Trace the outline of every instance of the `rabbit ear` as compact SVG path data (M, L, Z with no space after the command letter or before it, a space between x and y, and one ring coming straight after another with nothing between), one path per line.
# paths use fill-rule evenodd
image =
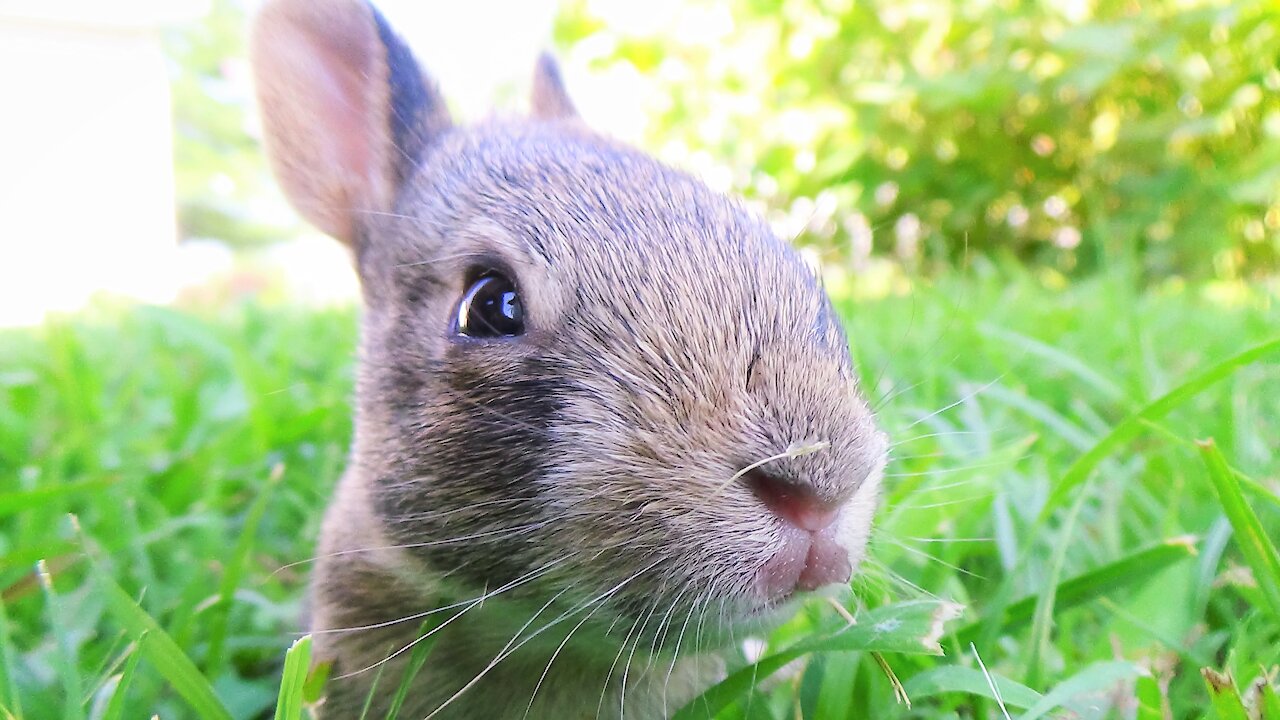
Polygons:
M539 55L535 70L532 92L532 113L535 118L547 120L562 119L578 119L578 113L564 86L558 64L550 54L545 52Z
M326 233L354 246L358 241L363 213L389 211L399 188L425 146L451 126L447 109L433 83L423 75L410 52L378 13L363 0L268 0L256 19L251 41L252 63L268 153L274 173L288 198L304 218Z

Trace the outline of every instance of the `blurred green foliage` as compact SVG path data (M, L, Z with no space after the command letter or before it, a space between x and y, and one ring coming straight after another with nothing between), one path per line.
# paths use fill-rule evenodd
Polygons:
M894 258L919 270L954 264L975 252L1075 273L1114 265L1144 277L1243 278L1280 270L1280 10L1268 0L1179 0L1086 2L839 0L657 2L646 22L629 22L618 0L568 0L559 13L556 42L594 72L635 71L657 92L643 143L678 165L706 175L726 174L726 185L764 204L782 230L821 251L826 260L856 269L873 256ZM257 141L244 48L246 13L242 0L214 0L204 22L167 33L173 67L180 224L184 234L247 245L287 236L298 229L268 178Z
M291 236L298 229L297 221L285 212L262 155L253 104L246 53L247 11L241 0L211 0L207 14L197 23L170 28L164 34L164 45L169 59L174 123L174 155L178 221L181 237L216 239L238 246L259 244Z
M973 250L1077 272L1111 264L1152 277L1235 278L1275 271L1280 264L1280 11L1266 0L1199 2L1193 0L1020 2L1016 0L902 1L804 0L683 3L666 23L648 23L640 33L608 21L608 3L579 0L562 12L556 39L567 47L583 47L597 71L627 63L664 88L656 122L649 124L651 147L665 143L673 160L706 152L715 163L728 166L735 189L762 200L803 239L856 264L872 253L896 255L908 263L954 263Z

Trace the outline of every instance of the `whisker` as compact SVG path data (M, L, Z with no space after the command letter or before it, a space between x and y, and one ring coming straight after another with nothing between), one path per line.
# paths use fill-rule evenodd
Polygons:
M955 401L918 419L899 430L903 431L908 430L917 425L952 409L972 399L982 392L992 387L1008 374L1003 372L999 376Z
M596 602L606 599L644 572L656 566L661 562L660 558L649 565L636 572L607 591L588 601L572 608L530 635L522 641L512 646L519 637L549 605L566 592L569 588L560 591L527 622L519 629L513 637L494 659L471 680L422 720L429 720L442 711L478 682L501 661L545 631L567 618Z
M914 491L914 495L924 495L930 493L978 485L987 481L986 477L972 477L931 485L924 485L918 488Z
M890 464L896 463L909 460L924 459L932 459L944 457L948 457L950 454L940 451L928 453L924 453L908 455L895 455L890 458Z
M408 651L422 641L446 627L469 610L479 605L480 601L476 600L443 622L384 658L366 667L335 677L335 679L346 679L383 666L396 657Z
M920 435L902 439L890 444L890 449L898 447L907 443L931 438L982 434L978 431L966 430L955 430L953 431L947 431L931 433Z
M447 700L428 715L424 720L428 720L440 712L453 702L465 692L472 687L503 659L537 635L551 626L554 622L547 625L513 648L512 646L520 636L537 618L543 612L553 604L571 588L565 587L553 596L531 616L529 620L517 630L514 636L506 644L492 662Z
M915 389L923 385L924 381L922 380L900 388L896 388L879 399L872 405L872 411L876 413L880 412L890 401L899 397L905 393Z
M662 697L663 711L663 717L670 717L668 710L668 690L672 674L680 656L680 651L686 631L694 613L702 603L702 598L696 597L690 606L680 630L669 667L664 680Z
M927 543L987 543L994 542L994 537L956 538L930 538L910 536L905 536L898 539Z
M618 661L626 650L626 645L637 626L641 622L638 616L628 631L621 644L614 660L604 678L596 712L596 716L599 717L603 714L604 699L608 689L608 683L612 676L613 671ZM620 696L625 695L625 685Z
M885 473L884 478L905 478L927 476L934 476L992 468L1008 466L1008 462L994 462L990 463L933 469L916 472L890 473Z
M542 674L536 684L523 717L527 719L536 700L536 697L542 684L545 680L553 664L560 653L580 627L581 628L594 615L596 611L603 607L604 602L598 604L574 626L551 655L546 665Z
M419 643L447 626L470 610L481 605L486 598L493 596L486 592L448 619L381 660L365 668L338 676L334 679L345 679L384 665L396 657L408 651ZM513 584L509 584L504 590L516 586Z
M623 671L620 695L620 720L625 714L625 700L629 674L633 664L635 654L643 637L644 632L649 622L657 611L659 606L655 603L651 608L637 634ZM645 668L639 673L642 677L647 673L647 669L652 663L652 654ZM655 643L662 625L659 625L658 629L654 631Z
M933 599L940 599L937 595L910 581L879 560L869 557L864 564L880 573L887 580L901 588L907 589L913 592L915 597L923 597ZM864 580L870 580L870 578L863 576Z
M484 257L484 253L477 252L464 252L437 256L433 258L413 262L399 263L392 267L398 268L428 265L448 260L472 257Z
M446 545L509 534L513 536L517 534L534 530L544 526L551 521L545 521L526 525L487 531L465 536L461 536L439 540L411 543L348 549L320 555L286 564L271 573L268 578L289 569L321 560L362 553L431 547Z
M692 580L688 580L683 585L681 589L677 594L668 604L668 609L654 634L654 638L649 651L650 659L646 666L646 672L651 668L654 660L659 652L660 645L665 641L670 628L669 623L682 597L692 586Z
M573 556L565 556L554 560L506 584L491 592L487 591L474 598L410 615L397 619L359 626L352 626L340 628L329 628L310 631L310 634L316 635L373 630L427 617L433 614L465 605L480 602L546 574L555 566L567 560Z
M994 490L982 494L969 497L935 503L915 505L911 504L902 504L894 506L894 510L919 510L932 509L970 503L991 496L994 492Z
M980 580L987 580L988 578L943 560L923 551L892 539L887 540L901 549L958 572Z

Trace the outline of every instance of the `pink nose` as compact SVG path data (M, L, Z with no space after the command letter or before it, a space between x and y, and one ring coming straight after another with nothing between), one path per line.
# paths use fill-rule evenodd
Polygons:
M839 504L824 501L814 495L812 491L802 486L779 479L757 468L746 475L747 483L759 499L777 515L791 524L805 531L816 532L823 530L833 523L839 510Z
M762 592L770 599L784 597L796 590L810 591L826 585L848 582L853 572L848 550L836 540L834 524L839 512L839 504L824 501L807 488L781 480L757 469L747 475L747 483L759 499L782 520L783 546L762 568L758 578Z

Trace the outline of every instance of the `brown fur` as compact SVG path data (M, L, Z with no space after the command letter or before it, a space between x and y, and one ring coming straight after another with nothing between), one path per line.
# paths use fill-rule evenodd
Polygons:
M843 506L836 531L855 565L865 545L887 445L856 387L845 336L823 291L794 251L738 205L683 174L581 127L550 59L540 62L533 120L454 128L440 118L441 101L420 73L420 94L385 87L409 76L401 66L365 72L356 99L381 98L392 105L363 114L370 134L342 164L317 165L338 124L317 119L316 85L294 53L271 55L315 0L273 0L258 23L255 62L274 166L293 202L316 224L353 244L365 299L353 458L326 516L313 586L313 629L318 655L336 663L322 714L332 718L356 717L379 671L374 666L415 640L423 614L445 624L400 716L423 718L467 687L435 717L493 718L660 717L715 680L722 670L716 649L785 615L757 589L759 572L781 543L780 523L742 482L729 482L740 468L802 443L829 442L826 450L769 462L770 471ZM527 331L517 339L471 340L452 334L458 300L479 270L504 270L520 288ZM357 35L361 63L381 21L357 0L325 0L343 35ZM377 148L396 143L395 118L408 114L421 144L408 163ZM408 652L382 665L372 718L388 706ZM302 42L323 55L333 43L313 38Z

